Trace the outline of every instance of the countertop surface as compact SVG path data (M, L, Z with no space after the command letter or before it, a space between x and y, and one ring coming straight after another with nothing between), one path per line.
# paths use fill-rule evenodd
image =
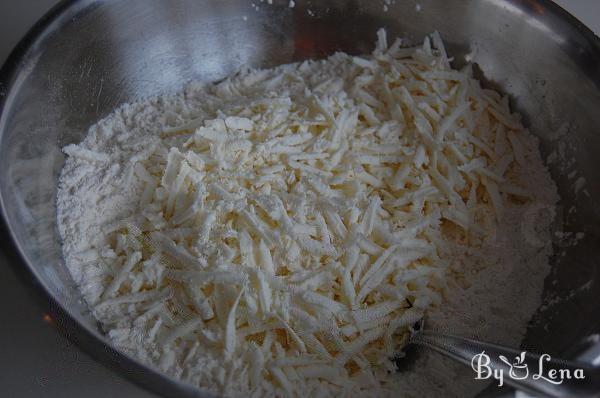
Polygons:
M41 308L28 289L24 289L10 267L4 255L0 252L0 312L4 319L0 327L0 396L15 397L58 397L62 398L79 397L91 398L112 396L138 398L152 398L156 396L127 381L93 360L60 334L43 312ZM56 0L22 0L18 1L0 1L0 62L4 62L13 47L35 21L57 2ZM600 35L600 0L557 0L556 2L576 16L596 33Z

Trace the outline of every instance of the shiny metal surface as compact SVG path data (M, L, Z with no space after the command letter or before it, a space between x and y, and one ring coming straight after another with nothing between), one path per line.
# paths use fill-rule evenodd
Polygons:
M192 78L208 81L221 79L246 64L265 67L310 57L321 57L338 49L359 54L370 51L377 27L387 27L391 35L399 35L417 40L436 29L442 33L458 67L466 62L466 55L479 65L484 83L510 94L513 106L525 115L525 121L541 141L542 150L546 155L558 147L566 160L551 168L563 199L561 218L566 232L585 232L585 237L577 247L557 247L566 253L553 259L553 270L546 282L545 298L551 303L538 311L522 347L552 354L565 353L575 342L600 329L600 277L600 161L595 157L600 149L600 39L551 2L540 0L419 0L419 11L412 0L398 0L384 13L382 2L349 0L296 1L296 8L289 9L287 0L274 1L272 6L262 2L258 11L247 0L157 0L99 1L83 0L63 2L32 30L0 71L0 202L3 219L3 246L14 258L14 262L24 276L45 297L68 336L99 358L148 388L170 396L203 396L199 391L159 375L111 348L83 303L63 263L55 220L56 180L64 158L59 147L81 140L90 124L109 113L118 104L154 94L175 91ZM586 191L575 192L574 180L567 177L573 171L587 180Z
M579 398L596 398L600 396L600 368L584 360L582 356L569 360L553 357L545 361L541 353L527 352L520 365L532 370L539 369L540 362L544 363L544 369L548 372L552 369L556 372L567 371L572 375L579 370L585 375L585 379L566 379L556 384L550 383L546 379L531 377L517 378L507 377L503 382L519 390L530 394L534 397L543 397L560 398L564 397ZM523 350L510 348L477 340L424 330L418 330L412 334L408 343L428 348L464 364L469 367L473 367L473 359L485 353L490 362L483 361L485 368L496 374L501 374L509 375L513 369L511 364L503 361L509 358L519 358Z

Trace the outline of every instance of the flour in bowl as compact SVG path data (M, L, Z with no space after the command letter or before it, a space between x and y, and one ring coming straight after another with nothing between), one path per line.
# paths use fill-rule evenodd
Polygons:
M369 58L338 53L319 61L307 61L266 70L246 70L215 85L191 84L184 92L124 105L92 127L82 143L63 148L68 157L58 185L58 220L67 266L106 333L117 347L171 376L218 394L230 396L466 396L486 386L472 380L471 370L428 352L407 372L397 373L390 356L403 342L411 325L425 314L431 327L517 346L531 315L538 306L551 252L549 228L557 198L554 185L540 158L536 140L510 111L506 97L482 88L467 68L453 71L438 33L428 36L421 47L403 47L400 39L389 46L384 30L379 30L376 48Z

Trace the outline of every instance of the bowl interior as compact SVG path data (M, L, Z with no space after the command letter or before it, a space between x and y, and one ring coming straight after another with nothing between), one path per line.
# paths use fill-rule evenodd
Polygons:
M585 233L576 247L557 242L552 272L547 278L544 296L548 304L539 310L529 328L524 346L533 349L542 347L551 354L560 353L585 336L600 329L596 315L600 310L600 175L600 111L600 46L597 38L551 2L539 0L457 0L443 2L432 0L397 0L384 8L384 1L329 0L316 2L297 0L295 8L288 7L288 1L255 2L259 7L246 0L171 0L133 0L127 1L79 1L63 3L35 28L4 66L0 79L0 197L8 233L5 243L23 259L14 266L22 268L51 301L71 336L95 354L130 371L138 381L146 376L154 389L188 396L196 393L144 370L142 366L110 349L74 285L63 262L55 216L56 183L64 158L59 148L82 139L90 125L108 114L119 104L155 94L175 91L191 80L216 81L247 65L265 67L313 57L322 57L338 50L354 53L370 53L378 28L387 27L389 37L402 36L416 41L435 30L440 31L458 67L468 61L476 62L484 84L509 94L513 107L524 115L526 124L540 139L544 157L557 150L561 161L550 165L562 199L558 217L563 233Z

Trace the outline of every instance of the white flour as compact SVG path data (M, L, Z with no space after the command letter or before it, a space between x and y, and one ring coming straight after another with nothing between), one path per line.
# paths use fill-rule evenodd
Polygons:
M235 84L207 85L191 84L183 93L155 98L122 106L92 127L81 144L65 148L68 157L60 178L58 197L58 220L66 263L86 300L93 306L101 302L110 277L123 265L98 260L99 250L104 258L117 257L107 249L109 233L117 228L116 223L134 216L144 189L143 182L134 175L135 162L145 162L160 148L181 147L190 136L176 135L161 139L161 133L193 121L224 116L237 105L265 95L260 71L246 73L242 78L259 82L250 89L236 91ZM526 133L520 136L526 167L515 167L510 177L533 196L530 200L507 201L501 222L487 226L488 232L481 241L454 245L443 254L449 265L444 303L429 310L426 320L430 328L438 328L456 335L470 336L497 343L518 346L531 316L540 305L544 278L548 274L551 249L550 225L558 198L555 187L540 157L536 138ZM116 346L175 377L218 393L244 396L245 391L233 370L223 366L219 351L205 349L197 343L183 348L164 347L148 338L153 332L137 316L132 318L130 313L135 304L125 304L110 311L96 308L95 313ZM485 387L485 383L473 380L472 369L425 351L410 370L390 377L389 391L395 391L397 396L417 397L426 396L470 396ZM324 63L313 63L310 71L302 75L308 87L316 87L321 74L336 74ZM286 83L277 83L271 90L286 90ZM273 394L282 394L282 390L273 390Z

